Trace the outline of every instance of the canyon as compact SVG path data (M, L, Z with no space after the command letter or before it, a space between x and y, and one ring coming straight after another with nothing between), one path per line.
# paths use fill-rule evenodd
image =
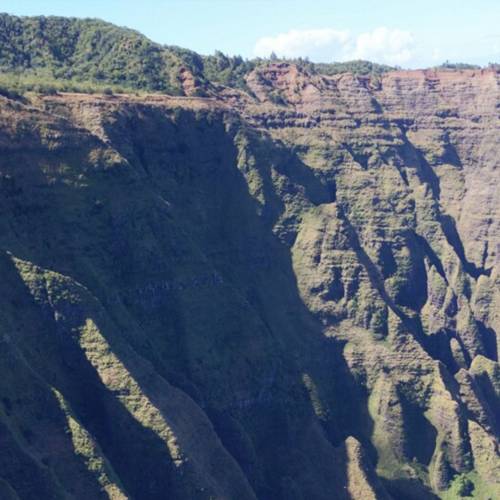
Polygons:
M182 97L147 93L88 94L67 92L0 98L0 497L8 499L72 498L151 499L452 499L463 481L472 485L474 498L499 498L500 366L500 196L499 192L500 110L498 69L389 71L381 75L318 74L284 61L266 61L245 74L246 89L196 80L188 68L181 68Z

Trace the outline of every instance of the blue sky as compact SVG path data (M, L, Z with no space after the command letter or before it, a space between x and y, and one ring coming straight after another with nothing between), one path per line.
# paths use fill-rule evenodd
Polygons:
M98 17L117 24L137 29L155 41L162 43L183 46L204 54L212 53L217 49L229 54L239 54L249 58L257 55L266 56L272 51L283 56L300 56L319 61L343 60L361 58L408 67L420 67L438 64L444 61L477 63L500 62L500 0L398 0L121 0L0 0L0 11L21 15L58 15L84 17Z

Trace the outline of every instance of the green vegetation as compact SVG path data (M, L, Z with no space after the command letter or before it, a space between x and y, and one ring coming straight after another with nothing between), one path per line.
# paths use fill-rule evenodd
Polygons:
M51 389L59 404L61 409L67 420L67 431L71 436L71 440L76 454L82 457L87 468L90 472L96 476L98 482L107 493L109 497L114 500L126 500L121 483L93 437L89 433L81 424L75 416L68 403L60 392L53 388Z
M446 61L436 68L441 69L461 70L472 69L481 69L481 66L473 64L463 63L452 63L448 61Z
M374 63L363 60L355 60L353 61L341 62L326 64L320 63L314 65L315 70L320 73L327 75L332 75L342 73L352 73L358 75L380 75L387 72L395 70L400 68Z
M3 76L5 75L0 75L0 96L6 97L10 99L22 99L22 93L19 92L17 87L12 83L14 82L7 80L6 82Z
M188 67L196 76L202 68L201 58L193 52L175 47L164 47L151 41L136 31L119 27L99 20L51 17L18 17L0 14L0 70L5 73L28 75L43 81L60 81L69 82L114 85L130 88L178 94L183 90L177 76L180 67Z
M34 92L45 95L54 95L60 92L74 92L90 94L99 93L110 95L124 93L133 93L137 94L140 90L135 88L96 82L90 82L73 80L59 79L39 76L35 74L0 73L0 95L13 99L21 99L24 94L28 92Z
M245 75L254 69L257 63L256 61L245 60L240 56L228 56L218 51L214 55L203 57L203 66L204 74L208 80L231 87L240 88L245 88Z
M351 73L357 75L379 75L398 68L361 60L345 62L323 63L314 63L305 58L279 58L273 53L269 59L258 58L247 61L240 56L228 56L218 51L213 56L203 56L203 73L206 79L212 82L248 91L244 77L255 68L272 63L278 63L293 64L303 71L314 74L334 75L344 73ZM271 97L276 104L283 104L282 98L277 94Z
M474 483L468 478L464 474L458 477L455 483L456 492L459 497L471 496L474 489Z
M452 482L449 489L440 496L444 500L476 499L483 500L493 500L494 498L498 498L499 490L497 485L485 483L476 472L468 472L470 473L457 475Z

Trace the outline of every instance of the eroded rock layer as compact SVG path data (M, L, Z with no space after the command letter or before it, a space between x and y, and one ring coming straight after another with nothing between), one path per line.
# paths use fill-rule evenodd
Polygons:
M0 493L7 498L117 498L402 499L449 498L462 482L471 481L478 499L499 496L500 369L498 362L500 315L499 74L493 70L392 72L376 78L310 75L290 64L262 65L247 76L248 93L221 88L215 98L60 95L22 102L0 98L0 374Z

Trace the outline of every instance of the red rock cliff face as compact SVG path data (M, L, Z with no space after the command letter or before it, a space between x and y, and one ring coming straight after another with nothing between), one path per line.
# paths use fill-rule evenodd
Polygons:
M437 498L464 473L493 498L498 491L500 281L499 276L499 74L493 71L417 71L389 73L379 78L311 75L290 64L261 66L246 77L250 94L222 88L211 98L188 98L66 95L35 98L28 104L2 98L0 109L0 270L0 311L2 394L0 437L8 452L1 453L0 491L13 497L135 498L384 499Z

